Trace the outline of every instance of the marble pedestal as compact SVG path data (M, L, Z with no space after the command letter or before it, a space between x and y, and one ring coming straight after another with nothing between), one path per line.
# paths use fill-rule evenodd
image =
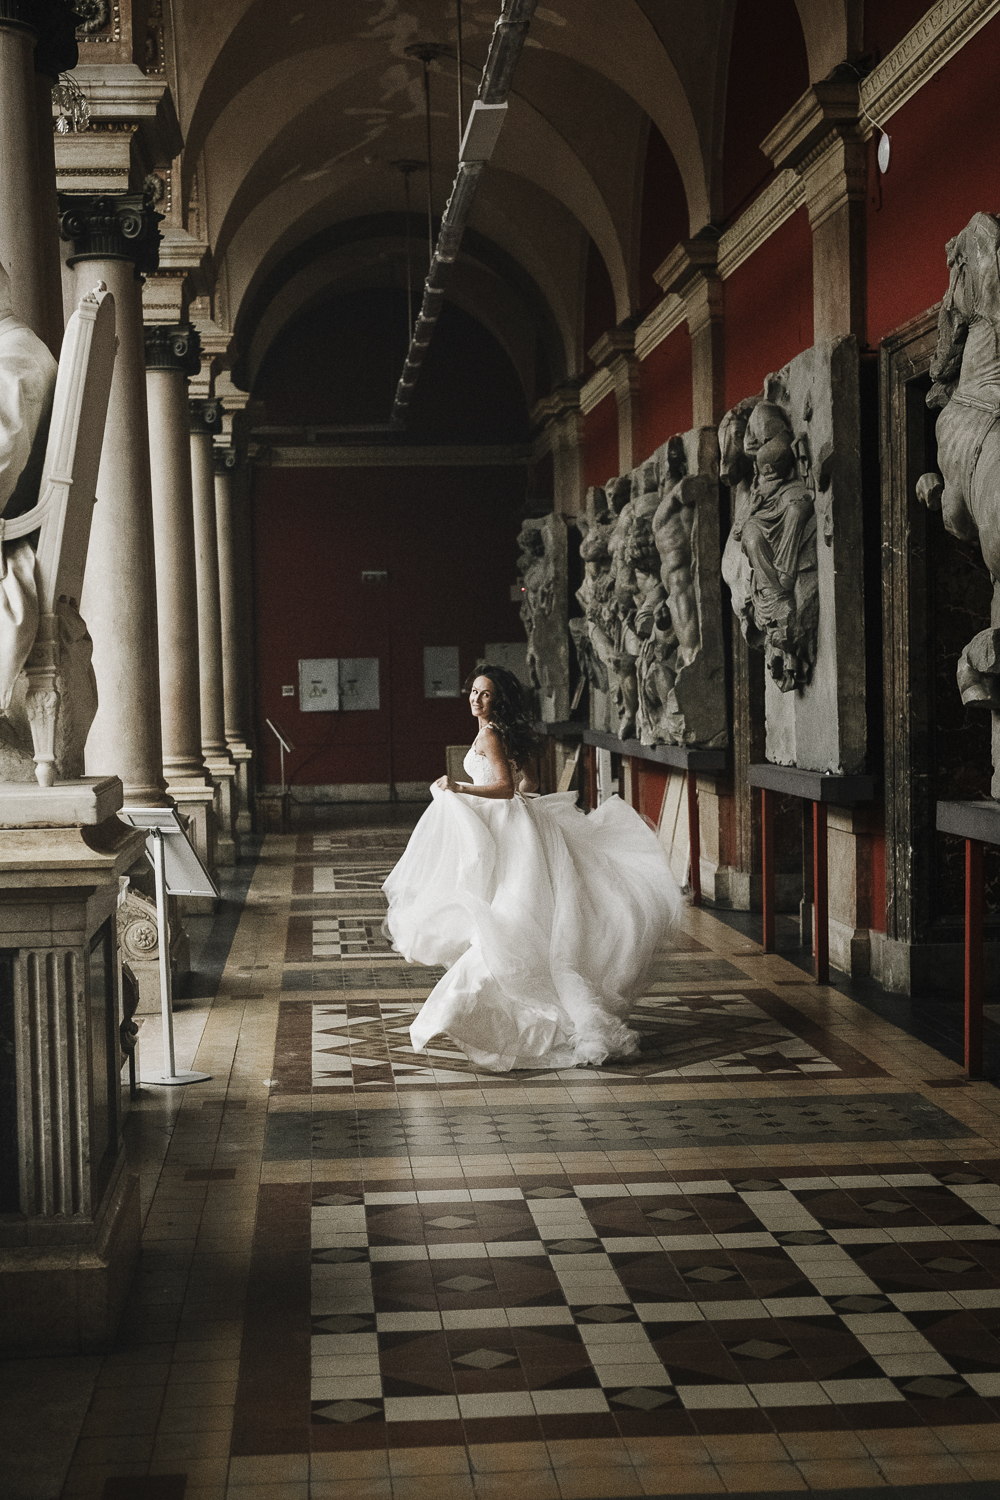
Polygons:
M211 777L215 796L215 814L216 830L215 853L216 864L221 868L235 865L237 858L236 828L237 806L236 766L228 756L216 756L206 752L205 759L206 767Z
M142 855L145 835L122 824L115 815L124 798L118 778L91 778L46 789L0 784L0 1356L10 1358L95 1352L109 1347L136 1263L141 1227L137 1178L126 1170L122 1138L128 1091L122 1087L121 1016L116 928L119 879Z
M237 808L235 830L237 838L251 834L253 830L253 797L252 764L254 757L253 751L247 746L230 744L230 752L236 769L236 790Z

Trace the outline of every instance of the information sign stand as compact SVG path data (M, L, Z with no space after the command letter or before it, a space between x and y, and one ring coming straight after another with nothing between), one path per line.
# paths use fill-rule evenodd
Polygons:
M119 811L118 817L126 823L147 832L146 849L154 871L159 944L159 970L165 1071L140 1078L142 1084L174 1086L209 1080L212 1074L176 1069L173 1028L169 933L167 915L167 895L182 895L219 897L219 891L181 827L173 807L144 808L128 807Z

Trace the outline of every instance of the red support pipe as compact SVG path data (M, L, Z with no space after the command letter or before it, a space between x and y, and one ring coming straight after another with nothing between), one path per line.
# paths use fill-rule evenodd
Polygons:
M773 836L774 832L773 793L766 788L761 788L762 830L762 895L763 917L763 947L766 952L775 952L775 881Z
M700 867L700 820L698 798L697 773L689 768L686 775L690 865L691 905L700 906L702 901L701 872Z
M813 802L813 860L814 950L816 980L818 984L828 984L829 978L828 864L827 809L825 802Z
M965 932L965 1068L970 1077L982 1076L983 1056L983 982L984 960L983 931L984 891L983 870L983 843L969 838L966 842Z

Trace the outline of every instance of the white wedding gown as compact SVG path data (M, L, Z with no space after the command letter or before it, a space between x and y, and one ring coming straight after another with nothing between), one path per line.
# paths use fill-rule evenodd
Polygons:
M502 1072L517 1068L567 1068L635 1054L640 1038L625 1022L650 960L679 914L680 894L663 849L645 821L616 796L586 816L576 805L576 793L489 800L434 788L432 802L415 827L405 852L384 885L389 904L386 926L395 947L408 961L447 967L410 1029L413 1048L421 1051L435 1035L446 1033L477 1066ZM473 783L483 786L492 780L488 759L470 749L463 766Z

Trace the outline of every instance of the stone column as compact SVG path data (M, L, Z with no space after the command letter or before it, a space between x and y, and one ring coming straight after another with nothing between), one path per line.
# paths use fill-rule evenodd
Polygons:
M532 424L548 429L548 447L553 457L554 510L559 514L572 515L582 509L584 502L582 449L583 445L583 415L580 408L580 391L576 385L565 385L556 388L551 394L537 402L531 412Z
M202 752L216 792L216 861L221 865L233 865L237 856L234 839L235 809L235 765L228 752L225 732L219 560L216 519L213 437L222 428L222 409L218 400L189 400L190 440L197 594Z
M122 780L127 805L166 805L162 768L155 570L140 273L156 264L157 216L144 195L61 195L59 201L61 234L73 244L67 264L74 272L76 302L101 279L115 297L118 342L81 608L93 638L99 705L86 747L87 774L116 775Z
M835 78L816 83L804 93L760 147L778 170L794 169L802 181L813 240L814 338L816 342L854 333L863 346L866 334L865 275L865 232L867 177L866 153L861 128L858 78Z
M201 368L197 336L188 324L170 327L146 326L145 340L157 597L163 767L169 794L192 821L192 833L200 855L211 870L215 864L214 791L204 763L201 736L198 612L187 379Z
M4 0L0 10L0 259L11 277L14 313L38 334L57 357L63 333L57 235L55 224L55 181L50 98L46 136L44 104L52 78L76 65L75 19L67 7L35 0Z
M618 414L619 440L619 473L628 473L634 466L634 440L639 411L640 387L640 363L635 354L635 334L626 328L618 328L602 335L588 353L596 365L607 368L613 382Z
M250 582L245 543L248 529L247 508L237 500L238 478L244 473L236 448L215 446L214 450L216 518L219 569L225 738L237 772L237 834L248 834L252 827L250 771L253 754L249 744L250 632L248 601Z
M665 293L675 293L682 301L691 339L692 373L693 427L716 426L725 413L724 312L723 282L718 273L718 238L713 230L704 237L680 242L653 275Z

